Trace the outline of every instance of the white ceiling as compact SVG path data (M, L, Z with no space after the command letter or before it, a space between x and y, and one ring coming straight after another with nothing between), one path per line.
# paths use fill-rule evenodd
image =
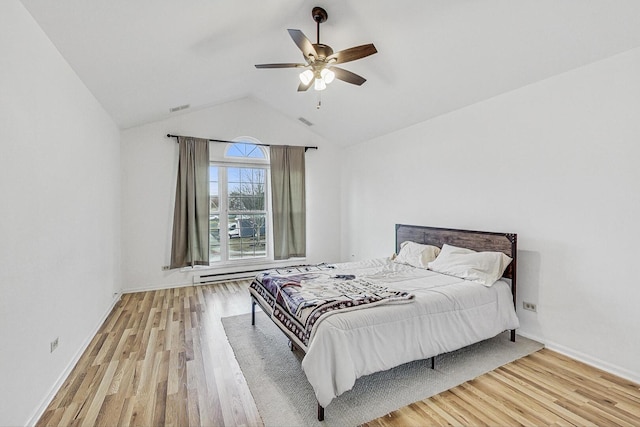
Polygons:
M64 57L122 129L169 117L169 108L189 103L192 110L246 97L258 99L292 119L303 117L313 123L310 130L343 146L367 140L615 54L640 46L640 0L385 0L321 0L317 1L259 0L21 0ZM313 6L324 6L330 18L321 27L321 41L337 51L361 44L374 43L379 53L342 66L368 79L360 88L337 80L321 93L322 107L317 109L319 91L297 92L299 69L255 69L254 64L280 62L302 62L302 55L285 30L292 28L300 29L315 43L316 29L310 13Z

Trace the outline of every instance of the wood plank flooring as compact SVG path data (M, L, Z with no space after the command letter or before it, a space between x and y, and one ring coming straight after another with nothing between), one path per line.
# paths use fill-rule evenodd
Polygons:
M258 426L263 423L226 337L220 318L249 312L248 281L232 281L217 284L126 294L113 310L37 424L43 426ZM370 426L487 425L640 425L640 386L572 360L549 350L540 351L434 397L413 404L366 424Z
M217 284L128 294L124 295L90 344L78 363L37 424L44 426L262 426L262 421L224 332L220 318L250 312L248 281L233 281Z
M365 424L367 427L416 426L583 426L640 426L640 386L607 373L588 366L547 349L543 349L531 355L513 362L433 397L412 404Z

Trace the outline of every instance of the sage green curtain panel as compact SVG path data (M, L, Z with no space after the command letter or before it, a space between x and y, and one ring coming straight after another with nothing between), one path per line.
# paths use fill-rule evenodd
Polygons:
M305 189L305 148L293 146L272 146L270 148L270 161L273 217L274 259L279 260L306 256L306 212Z
M199 265L209 265L209 179L208 175L209 163L209 140L189 137L179 137L179 161L176 190L170 268L178 268Z

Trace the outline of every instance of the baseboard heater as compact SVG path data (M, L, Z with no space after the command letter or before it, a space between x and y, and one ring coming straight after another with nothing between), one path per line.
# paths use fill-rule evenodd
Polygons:
M275 266L273 267L268 267L250 270L246 270L238 272L210 273L198 275L194 275L192 279L193 284L204 284L213 283L231 280L246 279L254 277L257 273L271 269L276 268L288 268L292 266Z

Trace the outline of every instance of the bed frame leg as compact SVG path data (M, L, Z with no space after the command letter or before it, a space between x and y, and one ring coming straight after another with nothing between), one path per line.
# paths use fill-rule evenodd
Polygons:
M432 356L431 359L431 368L432 370L435 369L435 356Z
M252 297L251 303L252 301L251 320L251 325L255 325L255 312L256 302Z
M517 341L516 340L516 330L514 329L510 331L510 340L513 342Z
M324 409L318 402L317 409L317 417L318 421L323 421L324 419Z

